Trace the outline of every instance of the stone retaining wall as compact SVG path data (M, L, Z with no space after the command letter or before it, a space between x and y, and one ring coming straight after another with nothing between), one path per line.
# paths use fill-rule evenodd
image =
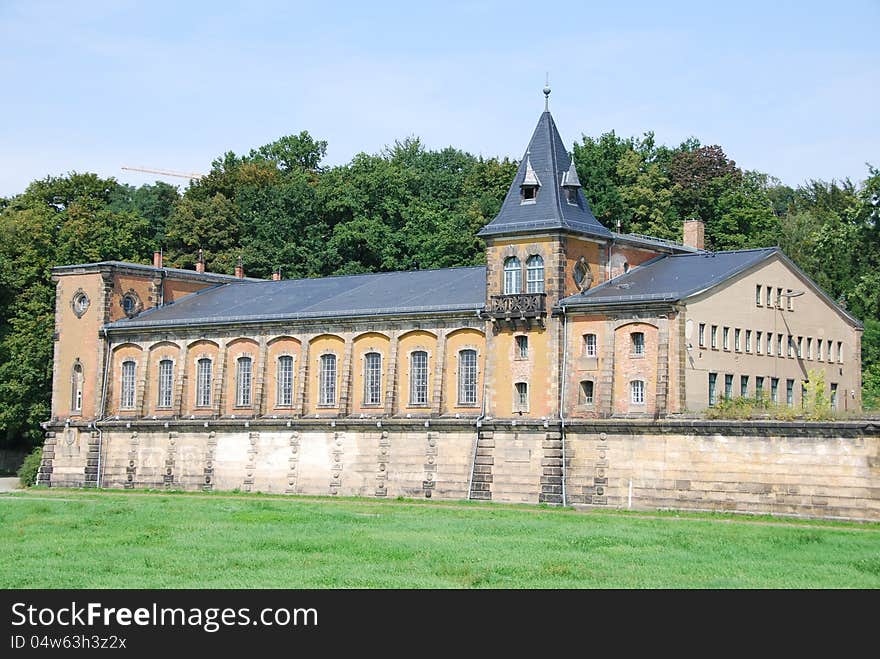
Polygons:
M292 494L487 500L517 503L562 503L564 486L567 504L639 509L669 508L880 520L880 425L873 421L826 423L687 421L607 421L573 424L484 421L478 429L472 420L437 419L416 421L390 419L380 422L296 420L289 427L283 422L183 422L104 423L101 432L85 427L57 427L47 432L39 484L55 486L94 487L100 467L102 487L201 490L234 490Z

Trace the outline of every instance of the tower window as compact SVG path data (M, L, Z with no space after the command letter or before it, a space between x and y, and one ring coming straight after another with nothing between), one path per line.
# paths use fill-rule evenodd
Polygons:
M538 255L532 255L526 260L527 282L527 293L543 293L545 288L544 271L544 262L542 257Z
M522 286L521 276L522 278L521 263L517 257L509 257L504 261L503 272L504 270L503 290L503 294L508 295L521 293Z
M584 335L584 355L587 357L593 358L597 357L598 352L597 347L597 335L592 333Z
M531 201L536 199L537 193L537 186L523 186L522 190L523 200L527 201Z
M528 359L529 353L529 346L528 337L524 335L516 336L516 359Z
M577 188L571 187L565 188L567 203L574 205L578 205L578 192Z

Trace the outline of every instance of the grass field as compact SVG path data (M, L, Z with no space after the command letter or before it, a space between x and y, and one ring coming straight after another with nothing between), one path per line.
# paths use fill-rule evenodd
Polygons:
M331 587L450 588L497 587L504 588L639 587L880 588L880 524L823 523L701 514L639 514L610 511L579 511L516 506L235 495L33 490L0 496L0 588L316 588Z

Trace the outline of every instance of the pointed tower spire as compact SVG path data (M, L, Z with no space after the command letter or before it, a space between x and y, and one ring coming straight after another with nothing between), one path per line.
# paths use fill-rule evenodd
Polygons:
M567 188L581 188L582 186L579 180L572 153L570 156L570 166L563 176L562 187Z
M542 184L530 162L530 152L527 151L526 158L526 166L525 175L520 187L538 187Z

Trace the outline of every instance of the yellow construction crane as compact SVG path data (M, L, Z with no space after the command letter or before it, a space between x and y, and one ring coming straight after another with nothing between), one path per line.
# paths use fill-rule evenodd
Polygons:
M121 170L151 173L171 177L185 178L192 180L198 180L204 176L203 174L195 173L189 173L177 172L169 170L122 166Z

